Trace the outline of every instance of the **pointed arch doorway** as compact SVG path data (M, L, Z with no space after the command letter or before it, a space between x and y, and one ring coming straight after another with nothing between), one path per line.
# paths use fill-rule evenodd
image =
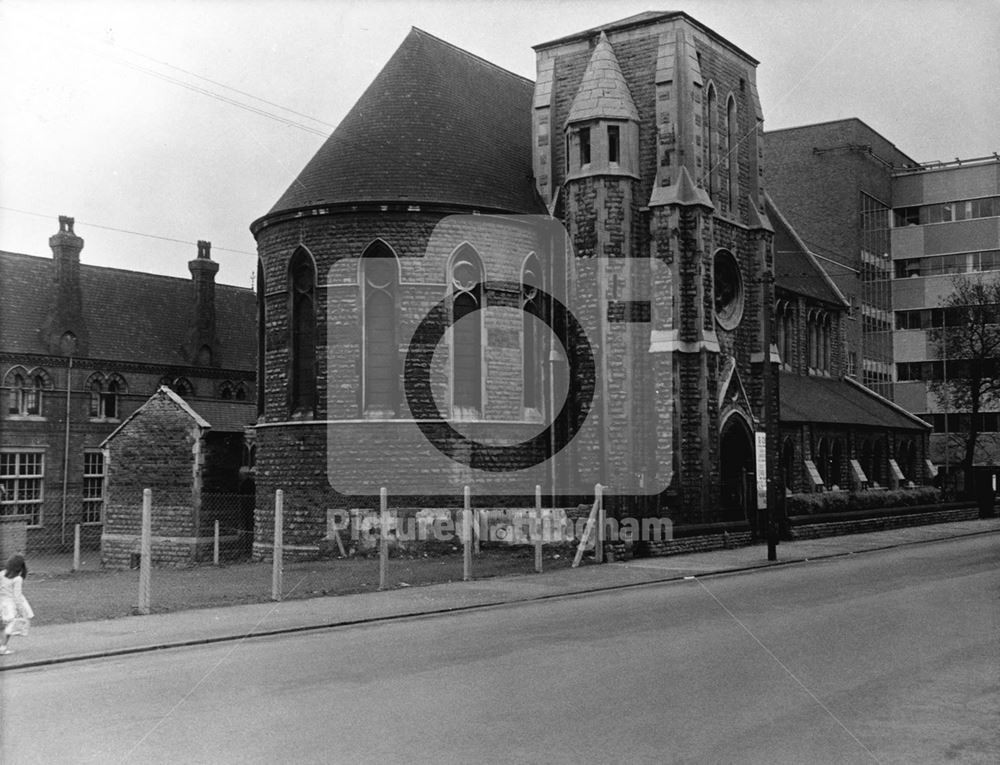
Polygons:
M754 440L752 430L745 417L733 411L723 422L720 437L720 503L724 520L731 522L748 521L752 529L756 529L756 482Z

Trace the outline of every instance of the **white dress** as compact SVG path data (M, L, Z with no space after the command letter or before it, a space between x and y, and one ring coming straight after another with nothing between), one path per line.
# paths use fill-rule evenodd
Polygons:
M30 619L35 616L22 591L23 578L19 575L12 578L8 578L5 571L0 570L0 619L4 624L8 623L18 616Z

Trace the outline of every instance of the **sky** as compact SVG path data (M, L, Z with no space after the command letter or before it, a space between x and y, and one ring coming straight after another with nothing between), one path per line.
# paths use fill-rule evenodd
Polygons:
M82 263L186 277L199 240L210 240L220 283L251 286L257 258L250 223L269 211L414 26L532 80L536 63L531 46L648 10L683 10L759 60L757 80L767 130L857 116L918 162L983 157L1000 150L1000 3L996 0L699 0L658 5L647 2L429 0L350 2L346 0L62 0L0 0L0 250L51 257L47 239L58 230L58 215L74 216L76 233L85 239Z

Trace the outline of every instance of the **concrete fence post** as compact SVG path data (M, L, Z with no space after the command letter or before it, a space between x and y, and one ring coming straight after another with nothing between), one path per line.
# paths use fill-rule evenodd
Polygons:
M74 537L73 556L72 571L76 572L80 570L81 546L81 527L78 522L74 527Z
M273 554L272 559L272 600L277 601L282 600L283 581L283 490L278 489L275 493Z
M141 521L139 576L139 585L137 610L139 614L148 615L150 611L151 589L151 524L152 494L151 489L147 488L143 490L143 496Z
M535 519L533 532L535 547L535 571L542 574L543 566L543 542L542 538L543 530L542 507L541 486L536 484L535 491Z
M386 487L380 487L380 539L379 562L379 590L386 589L387 585L388 563L388 532L389 520L387 498L387 491Z
M220 559L220 523L217 518L214 522L214 532L213 555L213 565L218 566Z
M603 499L603 486L599 483L595 485L595 497L597 504L597 527L595 539L595 563L604 563L605 520L605 511Z
M467 484L464 489L463 519L462 523L463 535L463 580L468 582L471 578L471 567L473 538L474 534L473 525L473 518L471 508L471 501L470 488Z
M473 519L474 531L473 535L474 553L478 556L481 550L481 539L485 533L488 533L489 519L477 509L471 509Z

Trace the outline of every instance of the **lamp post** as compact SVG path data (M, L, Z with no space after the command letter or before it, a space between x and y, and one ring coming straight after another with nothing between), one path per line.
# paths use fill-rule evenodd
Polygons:
M770 434L771 396L771 375L772 371L771 350L771 323L773 312L773 292L774 272L766 264L766 255L761 279L762 291L761 307L762 335L762 417L765 434L765 455L772 451ZM778 533L774 503L774 488L771 476L773 469L770 459L767 459L765 501L765 534L768 548L767 557L768 561L777 561Z

